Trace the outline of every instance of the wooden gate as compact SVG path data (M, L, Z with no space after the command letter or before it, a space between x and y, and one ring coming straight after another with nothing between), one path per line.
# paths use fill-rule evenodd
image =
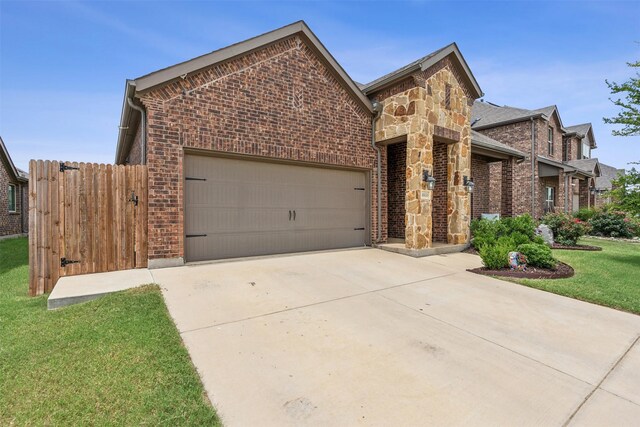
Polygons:
M60 276L73 275L147 267L147 167L141 165L131 166L32 160L30 164L29 195L29 291L31 295L39 295L51 291Z

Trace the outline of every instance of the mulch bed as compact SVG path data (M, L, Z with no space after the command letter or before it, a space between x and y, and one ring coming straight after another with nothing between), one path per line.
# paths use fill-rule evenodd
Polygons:
M566 250L572 250L593 251L602 251L602 247L587 245L583 245L567 246L556 243L554 243L552 247L552 249Z
M567 264L560 262L555 270L549 269L529 267L526 271L511 270L510 268L504 268L496 270L488 269L484 267L469 269L466 271L489 276L495 276L517 278L542 279L556 279L572 277L574 274L574 269Z

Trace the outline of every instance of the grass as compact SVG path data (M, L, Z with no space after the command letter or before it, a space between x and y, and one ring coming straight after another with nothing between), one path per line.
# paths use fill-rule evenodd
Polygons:
M551 280L513 279L509 280L520 284L566 296L634 313L640 315L640 244L584 238L579 243L588 245L599 246L604 249L600 252L557 250L552 251L555 258L572 266L576 272L572 278Z
M207 399L202 386L174 324L169 315L158 287L153 285L110 295L94 301L54 311L46 311L46 296L27 297L28 260L27 239L0 240L0 425L220 425L220 421Z

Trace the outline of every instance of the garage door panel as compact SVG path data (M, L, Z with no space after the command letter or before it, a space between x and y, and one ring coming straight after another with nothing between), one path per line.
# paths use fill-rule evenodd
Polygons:
M365 245L368 207L365 188L366 176L364 172L342 170L245 160L186 155L185 160L185 178L193 178L185 180L185 234L195 236L186 238L185 249L187 260L191 261L358 246Z

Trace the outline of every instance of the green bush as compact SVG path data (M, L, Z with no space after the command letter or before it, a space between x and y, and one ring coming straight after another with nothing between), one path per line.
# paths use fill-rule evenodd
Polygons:
M591 208L583 208L573 214L574 217L582 221L589 221L597 212L595 209Z
M510 266L509 265L508 253L514 250L515 246L513 239L507 236L499 237L494 244L489 244L481 246L479 250L479 254L485 267L492 269L498 269Z
M574 218L570 215L563 213L549 213L542 218L542 223L546 224L553 232L555 242L562 245L571 246L575 246L578 239L589 232L591 228L589 224L584 222L577 218Z
M535 238L535 225L534 221L530 215L525 214L514 218L507 217L496 220L479 219L471 221L471 231L473 238L473 245L478 251L482 247L488 245L494 245L501 237L506 236L510 237L514 242L513 251L517 245L530 242Z
M634 224L631 219L627 218L624 212L616 211L597 212L589 221L591 228L591 233L598 236L612 237L625 238L629 238L633 237Z
M525 255L527 261L527 265L536 267L547 268L555 268L557 264L552 255L551 249L545 244L525 243L527 244L522 244L517 247L517 251Z

